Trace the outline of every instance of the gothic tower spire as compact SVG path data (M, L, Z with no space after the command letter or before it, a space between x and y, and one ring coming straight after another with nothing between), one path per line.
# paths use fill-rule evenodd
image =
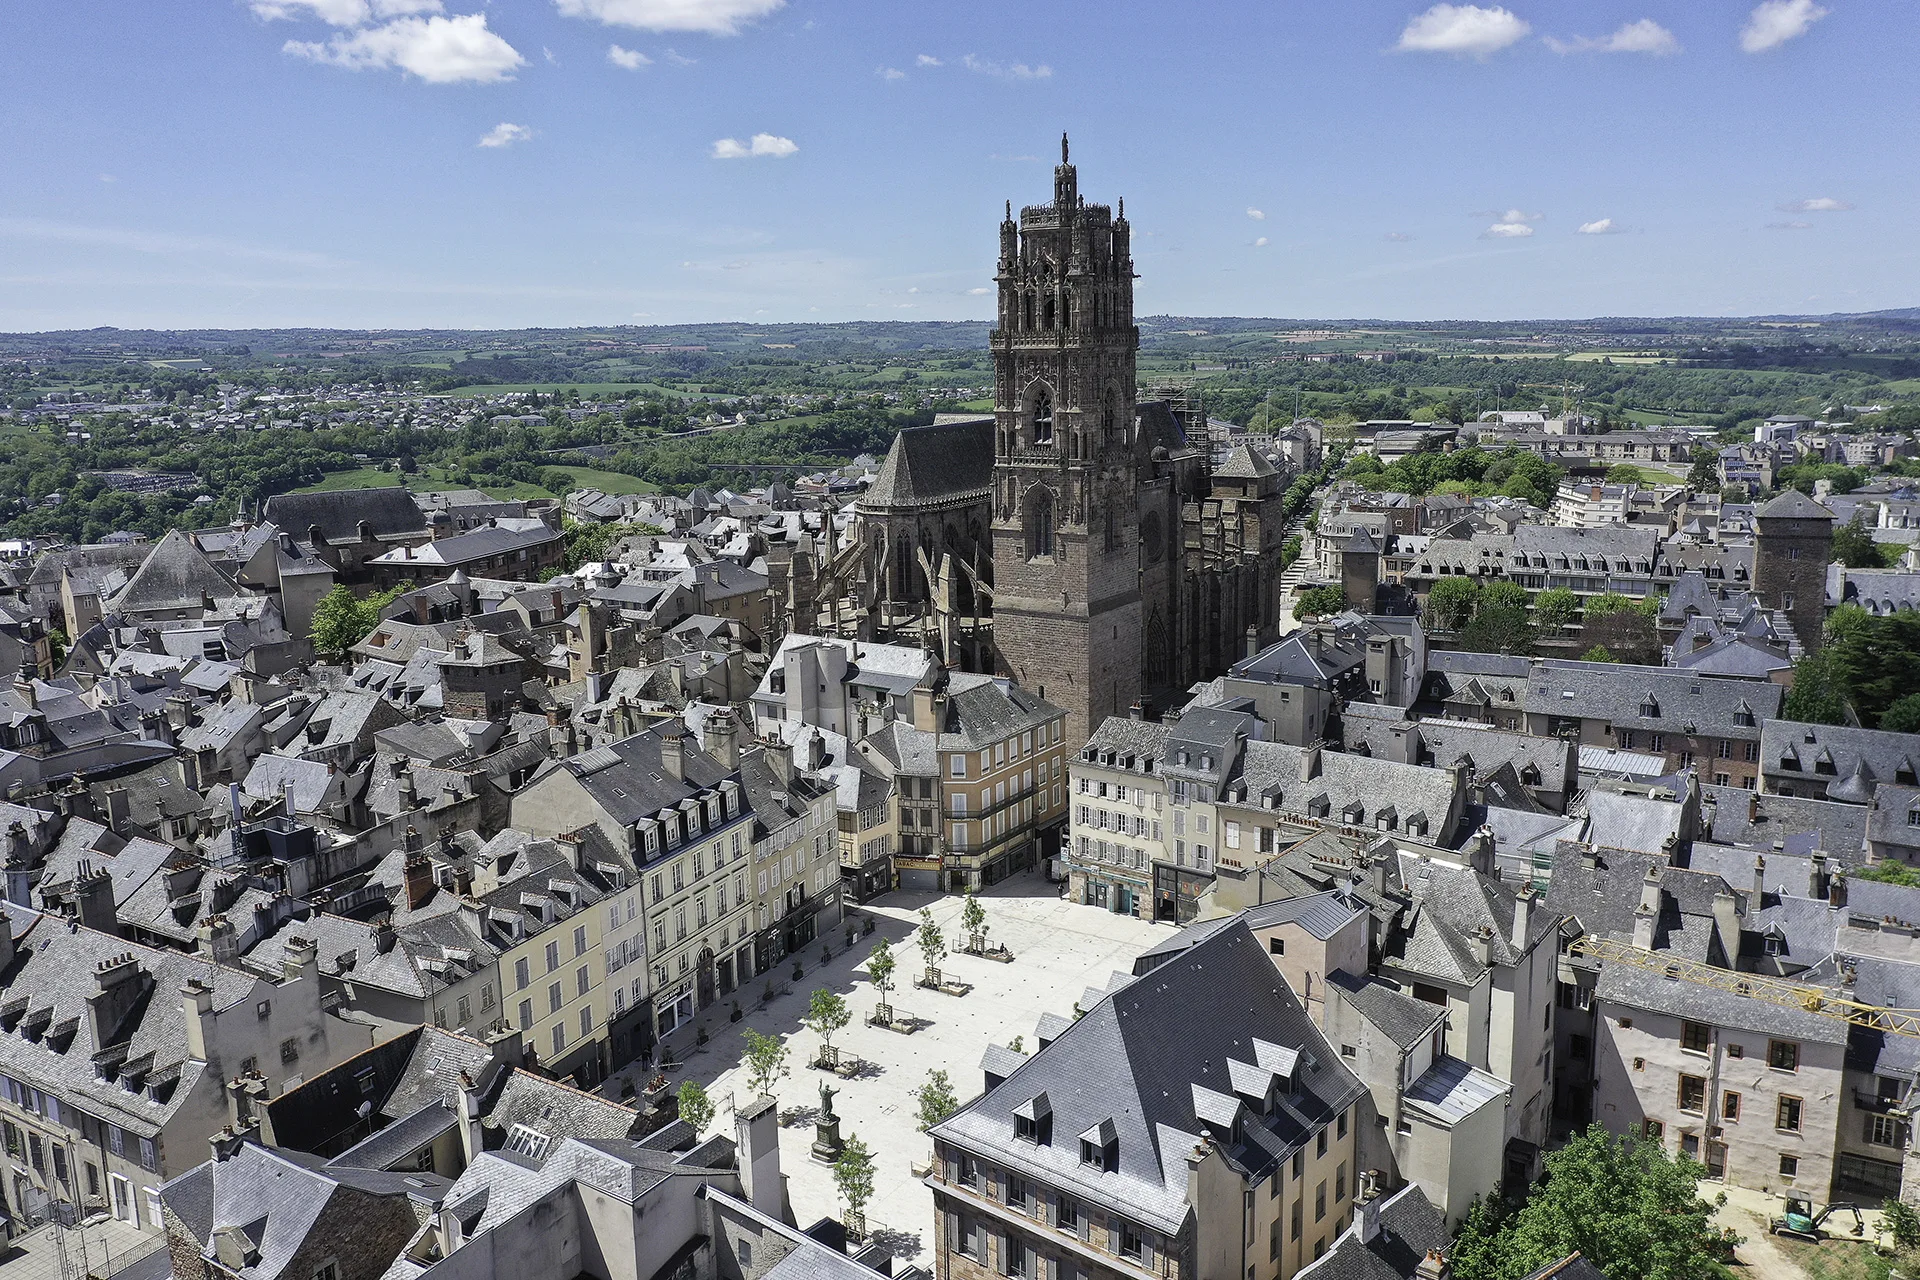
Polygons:
M1069 745L1076 749L1107 714L1125 713L1141 691L1142 622L1140 605L1135 441L1135 359L1138 343L1132 308L1133 273L1126 227L1107 206L1083 202L1064 133L1052 204L1024 208L1001 225L998 323L990 338L995 367L994 582L995 641L1003 667L1029 689L1068 710Z

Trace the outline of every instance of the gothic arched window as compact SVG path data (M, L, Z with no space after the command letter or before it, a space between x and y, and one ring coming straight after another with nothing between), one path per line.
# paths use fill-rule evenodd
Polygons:
M1042 330L1050 331L1054 328L1055 316L1055 300L1050 297L1044 301L1042 309Z
M1053 440L1053 408L1050 391L1043 386L1037 392L1033 401L1031 415L1031 440L1034 445L1050 445Z
M1027 559L1051 558L1054 553L1055 523L1054 502L1051 490L1043 485L1036 485L1029 493L1026 504L1025 526Z
M1024 329L1031 331L1034 327L1034 295L1030 292L1024 295L1023 305L1024 311Z
M1141 530L1141 546L1144 561L1149 564L1158 562L1162 552L1162 529L1160 516L1157 511L1150 510L1142 517Z

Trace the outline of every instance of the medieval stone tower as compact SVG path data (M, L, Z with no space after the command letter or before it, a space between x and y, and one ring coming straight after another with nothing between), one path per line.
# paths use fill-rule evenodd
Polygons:
M1765 606L1785 612L1803 647L1810 653L1821 647L1825 615L1826 573L1831 557L1834 517L1830 509L1796 490L1788 489L1755 511L1754 593Z
M1010 203L1000 230L997 325L989 338L995 366L995 447L992 500L995 641L1003 667L1024 686L1067 710L1068 742L1077 747L1107 715L1125 713L1142 691L1142 623L1135 411L1135 361L1139 335L1134 327L1129 229L1124 215L1082 200L1064 134L1051 204L1024 207L1015 223Z

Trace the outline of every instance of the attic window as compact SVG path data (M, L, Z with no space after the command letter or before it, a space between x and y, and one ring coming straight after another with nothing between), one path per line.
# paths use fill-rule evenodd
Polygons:
M524 1125L516 1124L511 1127L505 1146L507 1150L534 1160L542 1160L553 1142L551 1136Z
M1659 718L1661 714L1659 703L1653 696L1650 695L1640 703L1639 713L1642 718Z
M1746 703L1742 702L1736 709L1733 718L1735 725L1746 727L1753 727L1755 723L1755 718L1753 713Z
M1082 1164L1105 1172L1118 1172L1118 1144L1117 1131L1111 1119L1107 1119L1080 1135L1080 1158Z

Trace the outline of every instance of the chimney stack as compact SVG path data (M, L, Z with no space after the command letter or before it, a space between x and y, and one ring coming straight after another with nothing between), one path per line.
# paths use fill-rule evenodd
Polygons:
M686 731L677 721L663 727L660 731L660 756L663 772L676 781L685 781L685 747Z
M285 982L298 981L318 975L318 946L314 940L290 935L284 949L282 963L282 977Z
M1756 912L1762 909L1764 894L1764 878L1766 864L1764 855L1757 855L1755 860L1749 908L1749 912Z
M105 870L94 870L83 861L79 866L74 888L76 918L81 926L117 937L119 930L112 878Z
M435 887L432 862L419 848L420 835L410 826L406 834L408 853L403 865L403 878L408 911L419 911L432 899Z
M1421 1262L1417 1264L1415 1274L1416 1280L1451 1280L1451 1266L1445 1255L1441 1251L1429 1249Z
M735 1119L737 1158L743 1196L754 1209L779 1221L789 1221L784 1183L780 1170L777 1103L771 1096L763 1095L737 1111Z
M1516 951L1524 949L1529 935L1531 910L1535 896L1531 883L1527 882L1522 884L1516 894L1514 913L1510 943Z

